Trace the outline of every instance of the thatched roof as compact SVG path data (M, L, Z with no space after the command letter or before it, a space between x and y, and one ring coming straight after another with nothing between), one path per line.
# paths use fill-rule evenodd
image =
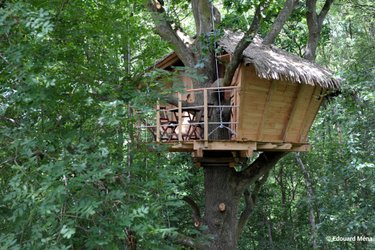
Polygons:
M340 80L334 77L331 71L311 62L282 50L272 45L262 45L261 40L257 37L253 42L244 52L244 63L248 65L251 64L255 67L258 77L265 79L281 80L285 80L297 83L316 85L326 88L339 88L340 84ZM236 46L244 34L240 32L225 31L225 35L220 39L219 44L226 52L230 53L234 52Z

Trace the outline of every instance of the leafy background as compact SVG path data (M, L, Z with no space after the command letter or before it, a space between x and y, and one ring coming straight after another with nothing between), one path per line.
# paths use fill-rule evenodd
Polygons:
M165 149L153 147L141 142L151 138L133 129L139 119L151 119L153 104L163 87L157 74L144 74L154 62L170 51L167 45L154 34L151 21L143 6L143 1L89 0L82 1L54 0L48 1L33 0L0 2L0 249L128 249L133 234L140 249L180 249L173 241L180 233L196 236L198 240L203 240L192 225L189 207L180 200L185 194L194 197L203 206L202 170L196 168L187 154L168 154ZM327 101L319 113L310 135L313 151L299 155L310 174L314 190L314 200L307 199L304 177L298 165L294 154L290 154L278 164L259 198L258 204L240 242L239 249L303 249L311 245L309 221L309 210L312 203L317 225L318 246L323 249L372 249L374 242L328 242L325 236L362 236L375 237L374 191L374 113L375 45L374 8L370 1L336 1L325 24L318 55L318 62L334 70L344 80L341 94ZM284 28L277 41L278 46L301 55L305 38L304 6L300 5ZM254 6L241 1L226 1L221 5L223 22L221 28L238 28L246 26L247 10ZM184 25L189 26L188 7L184 1L171 1L169 11L177 13ZM283 1L276 1L269 9L271 16L281 8ZM265 33L273 18L264 22L261 33Z

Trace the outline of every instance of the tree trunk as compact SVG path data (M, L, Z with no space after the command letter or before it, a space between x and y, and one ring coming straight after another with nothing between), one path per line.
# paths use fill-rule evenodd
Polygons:
M236 172L234 168L230 168L229 164L220 164L212 166L204 166L205 209L205 215L203 219L204 224L208 227L207 233L212 237L210 244L206 249L219 250L221 249L226 250L236 249L239 236L238 231L243 229L237 225L241 224L245 224L249 216L242 216L249 209L251 210L254 204L246 207L241 216L239 214L239 209L240 199L248 187L253 184L257 184L253 191L253 204L261 187L265 182L269 172L277 162L285 153L279 153L273 153L263 154L249 166L244 170L240 172ZM216 157L220 157L221 153ZM239 224L239 217L241 221Z
M241 195L242 195L237 188L237 186L234 169L227 166L222 166L220 167L217 166L213 167L204 167L205 206L205 212L204 221L208 228L208 232L213 238L211 244L207 249L218 250L227 250L236 249L237 243L237 239L236 235L238 222L237 216L238 212L238 207Z
M307 191L308 204L309 210L309 221L311 229L311 237L312 245L313 249L318 249L317 240L316 224L315 220L314 201L315 192L314 191L312 181L308 171L307 170L299 155L300 154L295 154L296 160L299 165L304 177L305 186Z

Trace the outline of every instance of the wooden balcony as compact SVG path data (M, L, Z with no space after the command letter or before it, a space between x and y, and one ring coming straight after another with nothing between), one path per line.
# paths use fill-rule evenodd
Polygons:
M183 142L199 140L205 141L209 141L209 135L213 132L211 128L222 126L224 126L231 131L231 139L235 138L238 119L235 116L238 112L239 107L235 101L235 97L238 93L239 88L235 85L230 87L217 87L193 89L186 90L185 96L193 96L196 98L202 98L203 100L197 101L194 103L203 103L200 105L182 105L187 102L181 93L177 93L178 103L177 107L170 105L163 106L158 103L157 107L155 131L157 131L155 137L157 142ZM212 112L221 108L229 110L232 116L230 121L212 121L211 116ZM214 105L208 102L208 96L214 94L227 95L231 100L230 105Z
M193 156L199 161L205 159L205 152L229 152L233 160L250 157L254 151L308 151L310 147L309 143L299 141L295 142L291 142L278 140L259 140L259 136L252 138L242 138L241 135L246 134L247 124L240 124L242 116L248 115L247 113L252 111L254 107L240 107L241 99L246 98L246 92L241 91L240 86L230 86L228 87L214 87L193 89L189 89L182 93L175 93L178 100L178 106L158 104L156 108L156 118L154 124L143 126L143 128L147 128L152 132L154 140L158 143L170 145L169 150L173 152L193 152ZM229 133L228 139L214 140L210 139L212 134L219 128L226 129ZM225 110L230 113L230 121L217 120L212 119L212 112L219 112ZM209 96L213 94L218 94L222 97L223 101L220 106L209 103ZM203 103L200 105L194 105L186 101L187 97L194 99L194 103ZM266 107L265 110L261 115L266 115ZM260 124L264 117L260 117Z

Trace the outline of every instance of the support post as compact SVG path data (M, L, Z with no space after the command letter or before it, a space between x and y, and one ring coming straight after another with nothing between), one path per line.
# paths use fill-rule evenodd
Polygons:
M207 89L205 89L203 90L204 104L204 141L208 141L208 98Z
M181 141L183 140L182 135L182 99L181 94L182 93L178 92L178 140Z
M156 113L156 141L159 142L160 142L160 133L161 129L160 124L160 107L159 102L157 102Z

